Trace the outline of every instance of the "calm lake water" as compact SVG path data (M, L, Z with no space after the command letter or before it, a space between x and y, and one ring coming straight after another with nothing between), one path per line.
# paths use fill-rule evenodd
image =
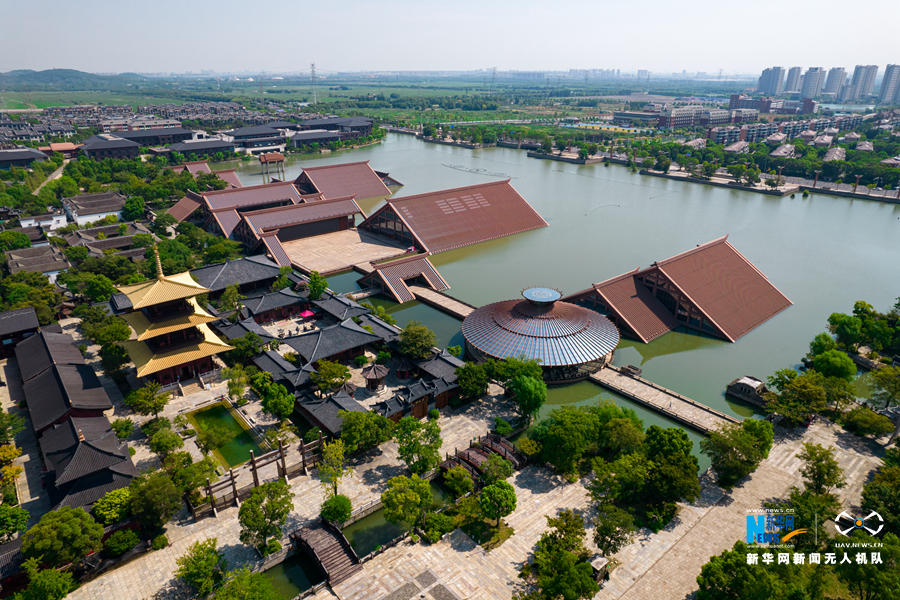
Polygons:
M430 258L451 287L450 294L477 306L518 296L528 286L554 286L567 295L627 271L667 258L724 235L795 304L734 343L671 332L648 344L623 339L616 352L615 363L642 366L646 378L738 418L754 413L748 406L725 399L724 388L732 379L746 374L766 378L775 370L798 365L812 338L824 329L831 312L851 312L855 300L864 300L886 311L900 294L900 205L817 195L780 198L638 175L621 166L575 165L526 157L525 151L500 148L470 150L424 143L410 136L390 134L382 144L364 149L342 151L314 159L288 158L286 176L295 177L307 166L369 160L372 167L389 173L404 185L395 195L409 195L512 177L512 184L549 223L550 227L436 255ZM442 344L459 344L458 323L424 305L405 306L392 312L401 326L411 319L419 319L437 330ZM566 403L594 401L601 389L590 383L551 388L547 409ZM258 162L233 163L245 185L263 183ZM356 288L350 276L339 276L340 292ZM367 215L381 203L360 203Z

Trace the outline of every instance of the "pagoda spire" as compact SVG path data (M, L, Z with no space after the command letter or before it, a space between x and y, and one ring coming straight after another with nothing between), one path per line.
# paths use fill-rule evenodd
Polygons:
M153 247L155 257L157 272L157 279L162 280L164 277L163 269L162 268L157 246L155 243Z

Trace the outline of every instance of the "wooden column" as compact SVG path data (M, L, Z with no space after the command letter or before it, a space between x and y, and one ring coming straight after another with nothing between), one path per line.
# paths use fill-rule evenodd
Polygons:
M289 482L288 477L286 463L284 446L282 441L283 440L279 439L279 447L282 473L285 480L285 482Z
M236 484L236 480L234 474L233 469L229 469L229 473L231 480L232 489L236 506L240 506Z
M307 469L306 450L305 444L302 438L300 441L300 449L302 461L302 466L304 473L308 475Z
M207 483L207 487L208 495L210 499L211 506L215 514L216 508L214 494L213 494L209 478L206 479Z
M254 487L259 487L259 482L256 464L255 456L253 450L250 450L251 458L251 467L254 484Z

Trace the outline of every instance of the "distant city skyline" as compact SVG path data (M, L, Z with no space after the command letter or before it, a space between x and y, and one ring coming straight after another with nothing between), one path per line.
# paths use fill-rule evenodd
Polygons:
M879 76L889 64L900 63L900 52L891 36L868 36L864 44L832 42L819 44L786 45L775 35L738 43L705 34L701 44L689 32L717 32L717 26L750 18L742 6L699 0L688 13L660 0L642 2L639 18L632 7L575 0L562 8L535 0L515 2L478 2L462 0L449 7L403 0L392 0L376 5L358 0L319 5L273 0L258 7L232 0L183 2L164 0L142 5L100 0L84 0L77 3L45 0L37 14L29 3L4 2L3 17L23 26L7 28L0 38L0 70L67 68L96 73L243 72L305 72L314 61L320 75L358 71L465 71L495 67L502 71L567 71L571 69L617 69L624 73L649 72L649 76L705 73L711 78L733 79L735 75L756 76L772 65L843 68L849 73L856 64L879 65ZM839 14L845 31L864 31L871 26L869 14L889 14L897 9L891 0L874 0L869 11L848 11L837 0L824 0L816 5L817 14ZM753 9L784 22L802 22L808 18L808 4L762 0ZM563 42L557 32L574 18L579 28Z

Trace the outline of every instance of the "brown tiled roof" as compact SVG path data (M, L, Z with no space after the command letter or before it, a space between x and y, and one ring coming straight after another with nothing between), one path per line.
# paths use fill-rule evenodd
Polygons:
M402 220L424 247L433 254L534 229L549 225L510 184L509 180L500 181L398 198L391 198L386 205L371 215L359 228L362 228L375 219L380 212L390 209Z
M279 266L290 266L293 264L276 235L272 234L273 235L265 235L261 238L269 253Z
M449 286L425 255L416 255L381 264L372 264L375 270L359 280L361 286L365 287L377 278L386 290L400 303L412 301L416 298L405 284L405 280L413 279L420 276L426 280L431 288L437 291L449 290Z
M605 301L608 309L642 341L647 343L675 328L677 324L675 317L669 312L662 305L644 285L636 281L634 276L639 270L636 270L594 285L594 289Z
M272 152L268 153L260 154L259 159L260 163L266 163L283 162L285 158L283 154L276 152Z
M200 193L206 200L211 209L247 207L259 204L266 204L281 201L289 201L295 204L301 201L300 193L291 182L278 182L268 184L204 192Z
M242 188L243 185L236 173L236 169L230 169L226 170L214 171L212 172L220 179L229 183L232 188Z
M235 228L240 223L241 217L237 210L231 209L233 210L224 210L213 213L213 216L220 228L222 232L223 237L229 237Z
M714 322L731 341L736 340L792 304L762 273L728 242L727 235L684 253L654 264L651 268L656 267Z
M305 168L303 173L319 192L323 193L326 199L355 195L357 199L361 200L391 196L391 192L376 173L372 169L366 160L361 162L347 163Z
M200 203L186 195L166 212L171 215L178 221L181 222L188 218L196 209L200 207Z
M243 213L243 217L257 235L264 231L280 227L286 227L298 224L357 214L364 214L351 195L350 197L328 199L307 203L278 207Z

